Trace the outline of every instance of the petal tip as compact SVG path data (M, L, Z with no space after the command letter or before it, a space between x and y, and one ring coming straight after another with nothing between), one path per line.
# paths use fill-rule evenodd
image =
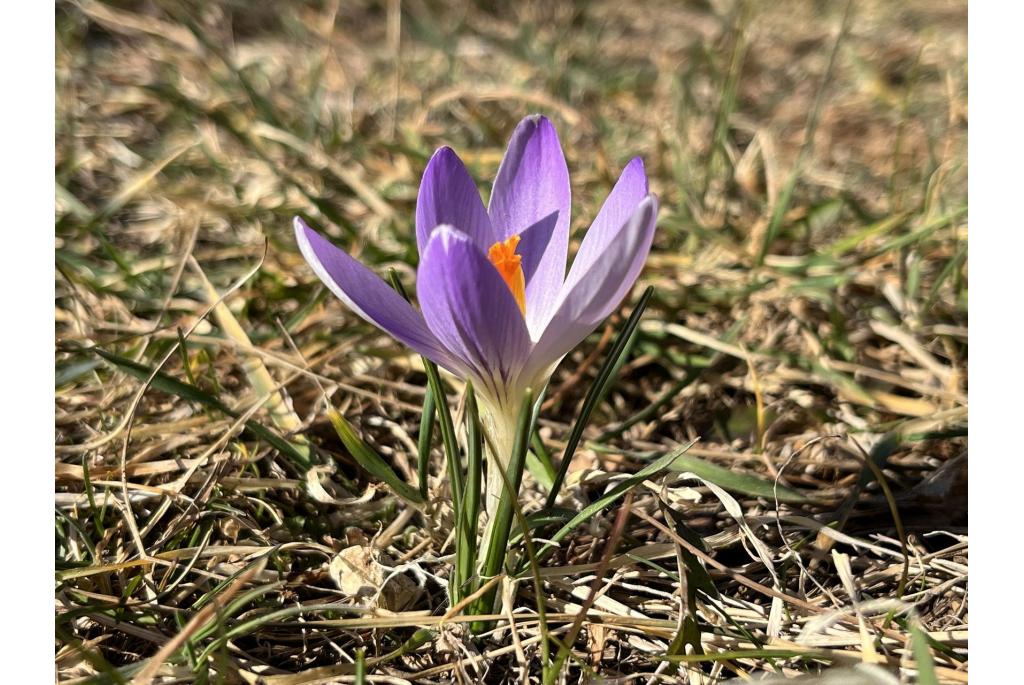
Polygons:
M531 113L524 117L519 123L516 128L519 132L532 134L539 131L555 133L557 135L556 129L551 121L546 115L539 113Z
M309 226L302 217L296 215L293 219L293 229L299 246L304 255L313 254L313 241L325 241L317 231Z
M641 156L636 156L629 161L623 169L622 176L638 176L642 183L643 192L646 196L649 192L649 184L646 172L645 164Z
M457 154L451 146L443 145L436 149L431 158L430 163L437 161L450 162L459 159Z

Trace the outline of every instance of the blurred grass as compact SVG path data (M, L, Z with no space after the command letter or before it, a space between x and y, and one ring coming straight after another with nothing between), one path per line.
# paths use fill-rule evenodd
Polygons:
M406 481L413 483L425 376L417 359L333 301L301 261L289 225L297 213L377 269L414 283L413 211L419 175L434 147L455 146L486 194L511 128L525 114L542 110L557 124L573 178L575 238L582 235L627 159L642 155L663 208L644 282L657 288L618 382L595 410L567 481L577 486L566 506L579 512L647 457L700 437L688 456L778 485L792 504L779 505L761 489L732 492L751 529L773 553L770 569L724 502L700 482L665 479L668 494L639 489L633 507L656 516L667 501L734 575L709 569L722 599L701 595L685 608L671 541L637 517L627 527L606 599L592 608L567 677L653 675L670 655L692 682L714 682L752 672L815 673L825 664L872 660L907 679L926 644L938 682L966 680L966 390L967 384L966 3L854 1L830 2L450 3L419 1L282 3L80 0L57 3L56 300L56 661L61 682L124 682L259 557L269 562L156 670L167 682L232 682L242 670L279 683L353 676L361 648L367 673L434 683L456 676L504 683L521 665L507 632L473 643L457 622L424 635L444 612L451 523L440 444L434 444L427 512L415 513L362 471L331 430L321 390ZM390 623L334 586L326 564L348 545L372 545L421 587ZM612 523L614 510L578 530L544 563L549 629L555 640L566 634ZM555 459L622 320L618 314L564 362L548 391L539 434ZM912 623L882 621L863 604L897 597L904 543L912 551L910 583L901 601L916 605ZM515 586L523 653L537 676L535 601L530 581ZM199 322L210 302L191 256L220 293L260 266L225 302L229 316ZM893 490L908 539L898 539L886 498L852 439L869 451ZM843 608L865 618L873 648L847 623L819 633L806 625ZM706 657L670 651L682 617L695 617ZM850 597L827 551L835 547L852 556L861 597ZM303 426L292 436L264 401L279 390ZM290 459L287 447L307 439L319 446L310 470ZM524 511L536 512L547 493L527 476ZM815 613L753 589L755 584L818 607ZM166 355L160 374L130 413L139 386ZM269 376L250 388L251 369L261 364Z

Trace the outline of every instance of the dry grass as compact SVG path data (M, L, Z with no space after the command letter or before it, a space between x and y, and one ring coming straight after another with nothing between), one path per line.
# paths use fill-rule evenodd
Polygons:
M506 138L521 115L543 110L558 124L573 177L575 228L584 230L625 160L643 155L664 208L644 281L657 289L619 382L596 413L575 462L565 505L577 510L655 453L699 437L690 465L727 467L701 480L677 471L641 485L619 506L592 519L543 564L549 628L563 640L586 605L567 682L714 683L737 677L830 673L844 682L967 682L967 516L966 3L857 1L844 23L844 3L670 2L512 3L499 9L423 1L283 3L78 0L57 3L56 506L56 667L60 683L518 682L538 676L536 594L529 578L503 586L516 611L475 641L445 601L452 540L440 448L435 447L430 507L414 512L355 466L326 420L325 395L401 473L412 473L425 378L417 360L329 298L300 258L288 225L299 212L380 269L393 265L411 283L413 205L420 172L436 145L454 144L481 181L492 178ZM618 314L565 361L550 387L540 434L556 459L620 319ZM380 602L342 592L328 567L343 547L371 547L369 565L399 569ZM98 356L97 347L200 389L193 394ZM542 506L544 490L527 475L523 502L528 512ZM734 474L759 476L769 492L753 493ZM289 438L290 452L258 437L260 429ZM777 502L772 482L800 493Z

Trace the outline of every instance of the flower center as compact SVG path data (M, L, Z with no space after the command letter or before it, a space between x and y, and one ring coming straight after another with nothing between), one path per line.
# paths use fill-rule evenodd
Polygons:
M521 312L525 317L525 279L521 263L521 256L515 253L516 248L521 239L518 235L514 235L506 240L494 243L488 250L488 258L498 271L509 288Z

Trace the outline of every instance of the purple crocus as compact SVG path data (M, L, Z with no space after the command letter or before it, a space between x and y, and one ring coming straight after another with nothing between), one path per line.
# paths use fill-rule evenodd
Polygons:
M321 280L357 314L458 377L472 381L495 430L505 434L526 388L542 389L559 361L617 307L640 273L652 242L658 204L650 192L641 158L629 161L586 235L566 276L570 220L570 188L568 171L555 128L546 117L533 114L516 127L496 176L487 210L466 167L450 147L439 148L428 163L419 190L416 211L416 235L420 258L416 288L419 312L374 273L296 218L294 224L300 251Z

